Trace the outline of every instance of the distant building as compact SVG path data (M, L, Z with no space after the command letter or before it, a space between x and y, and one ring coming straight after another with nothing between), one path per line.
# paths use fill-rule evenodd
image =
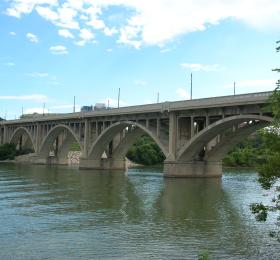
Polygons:
M88 112L93 111L93 106L82 106L81 108L81 112Z
M103 103L96 103L94 107L94 111L105 110L106 109L106 105Z
M94 107L92 105L90 106L82 106L81 108L81 112L88 112L95 111L106 110L107 108L106 109L106 104L102 103L96 103Z

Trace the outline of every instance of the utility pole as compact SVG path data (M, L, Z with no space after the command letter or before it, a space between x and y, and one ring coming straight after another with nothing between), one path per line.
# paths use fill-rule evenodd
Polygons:
M192 101L192 87L193 89L192 82L192 72L191 74L191 85L190 98Z
M22 108L22 117L23 115L23 106Z
M75 95L74 97L74 102L73 109L73 113L75 113Z
M234 96L236 93L236 82L234 82Z
M159 91L157 94L157 103L159 103Z
M7 118L7 110L5 110L5 121Z
M109 98L107 101L107 109L109 109Z
M120 89L119 87L118 94L118 107L119 109L120 101Z
M44 117L45 107L45 101L43 104L43 115Z

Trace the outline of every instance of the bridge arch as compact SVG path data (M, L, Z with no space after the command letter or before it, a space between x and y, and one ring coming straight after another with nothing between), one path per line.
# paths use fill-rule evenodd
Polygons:
M260 122L256 124L249 125L245 127L243 127L237 130L234 134L227 137L226 137L212 149L211 150L206 152L204 159L207 161L222 161L226 156L232 149L235 146L240 143L247 137L251 134L262 128L266 127L269 123L264 121Z
M23 145L24 148L29 148L35 151L35 144L32 136L29 130L25 127L19 127L13 132L11 137L9 141L9 143L11 143L16 145L20 142L20 138L21 140L22 136L24 136L26 137L26 141Z
M125 138L114 150L112 156L113 158L121 160L121 159L125 158L126 155L131 147L135 142L136 140L145 134L145 132L140 128L136 128L125 136Z
M199 132L199 133L194 136L178 151L177 158L178 161L189 161L194 160L196 155L202 150L204 146L208 143L216 136L223 132L227 129L241 123L255 120L261 122L256 125L248 130L243 132L242 137L247 136L251 133L255 132L255 131L264 127L271 122L272 122L273 118L268 116L256 115L248 114L250 115L237 115L224 118L213 123ZM223 152L218 155L217 149L216 148L217 155L216 153L217 159L222 158L234 145L238 143L238 136L231 144L227 144L226 148ZM214 153L213 156L207 158L215 158Z
M142 125L136 122L130 121L124 121L122 122L118 122L113 124L102 132L94 142L89 150L89 158L95 160L99 160L106 147L115 136L119 133L126 128L130 126L134 126L135 128L132 132L128 134L127 139L118 146L113 154L116 158L120 159L124 158L127 152L136 139L142 135L145 134L149 135L157 144L167 158L168 152L164 145L160 141L158 137L151 131Z
M43 158L47 158L48 157L51 150L52 150L52 146L58 136L64 132L66 133L65 139L62 142L57 152L58 152L58 157L67 157L67 154L69 150L69 146L74 142L78 143L79 147L80 146L81 151L83 148L83 146L81 142L76 134L69 126L61 124L58 125L54 126L47 134L43 140L39 150L38 153L39 153L39 157Z

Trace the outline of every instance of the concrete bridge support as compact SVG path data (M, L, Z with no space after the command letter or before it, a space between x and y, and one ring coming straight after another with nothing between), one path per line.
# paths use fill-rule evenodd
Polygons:
M106 158L94 159L80 158L80 163L79 168L81 169L85 169L104 170L126 170L127 168L127 162L125 158L123 159Z

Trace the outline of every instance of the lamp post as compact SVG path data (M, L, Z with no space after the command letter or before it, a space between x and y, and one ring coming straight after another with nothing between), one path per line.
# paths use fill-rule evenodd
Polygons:
M192 100L192 92L193 88L192 79L192 72L191 75L191 83L190 96L190 100Z
M120 101L120 89L119 87L118 94L118 107L119 109Z

